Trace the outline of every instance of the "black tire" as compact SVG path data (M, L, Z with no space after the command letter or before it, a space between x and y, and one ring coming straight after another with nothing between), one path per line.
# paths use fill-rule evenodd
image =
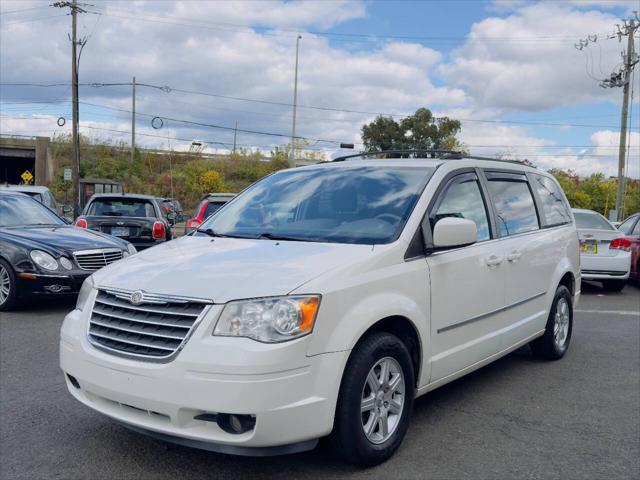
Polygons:
M626 284L626 280L604 280L602 283L604 290L608 291L609 292L621 292L624 288Z
M568 349L572 334L573 322L572 295L566 286L560 285L557 289L551 307L544 334L530 343L531 350L535 356L541 358L549 360L557 360L563 357ZM558 305L562 306L563 301L567 307L568 321L566 335L560 336L565 340L559 341L556 337L556 315L558 312Z
M5 301L0 300L0 311L8 311L14 308L17 304L18 300L17 287L15 275L13 269L9 263L2 259L0 259L0 277L3 271L7 273L9 281L9 291L8 296L3 300Z
M364 466L372 466L383 462L390 458L399 447L407 431L413 406L415 390L415 380L414 371L410 355L405 345L394 335L384 332L374 332L363 338L357 345L352 352L343 375L337 405L333 432L328 441L335 453L348 463ZM378 444L369 440L364 432L363 422L367 415L373 415L377 407L373 407L370 412L362 413L361 404L368 384L367 379L370 371L380 362L390 358L396 362L393 366L399 366L402 372L404 385L404 402L393 429L389 429L390 437Z

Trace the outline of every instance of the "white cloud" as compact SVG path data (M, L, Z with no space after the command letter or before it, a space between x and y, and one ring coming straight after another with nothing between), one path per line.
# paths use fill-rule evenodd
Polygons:
M130 7L135 14L124 15L121 3L110 4L101 11L118 16L79 15L82 35L91 34L81 59L80 82L128 82L134 74L138 81L231 96L286 103L292 101L293 71L296 33L282 28L292 25L301 25L319 29L365 15L365 3L361 1L309 2L257 2L137 2ZM416 108L435 104L456 105L467 101L461 89L434 85L429 76L443 59L439 52L418 44L394 42L367 45L367 50L337 47L320 35L304 34L300 47L298 135L348 142L358 137L360 125L372 115L304 109L304 105L326 105L348 110L375 112L413 112ZM168 94L139 87L137 106L138 112L231 127L238 121L240 128L287 134L291 131L291 107L228 100L173 92ZM5 82L21 81L39 82L69 78L68 17L33 24L14 24L3 26L0 64ZM130 89L126 87L106 87L99 89L82 87L81 100L129 110L130 106ZM179 135L231 142L232 132L183 125L172 122ZM69 95L68 89L6 89L2 91L3 101L18 97L48 99L53 95ZM260 146L286 143L287 139L239 133L242 143ZM281 28L262 32L238 26L247 22ZM148 126L150 118L141 116L138 120L140 128ZM39 27L39 35L33 35L33 25ZM81 114L90 108L81 104ZM317 147L327 147L322 141Z
M618 19L610 13L592 10L586 11L572 9L567 3L537 3L520 8L508 16L487 18L474 24L465 44L453 53L451 62L439 68L451 86L465 89L478 107L489 107L509 111L517 110L536 111L603 100L617 101L616 91L602 89L590 75L604 79L620 61L620 46L617 40L606 40L606 33L611 31ZM598 41L582 52L575 49L573 45L588 34L598 34ZM589 74L585 69L589 60Z
M360 126L376 115L306 109L312 104L367 112L411 112L424 105L456 118L500 119L506 112L554 109L563 106L612 99L619 104L619 90L604 91L585 72L584 54L574 50L573 43L588 33L606 33L617 20L608 12L572 8L567 2L510 2L511 12L474 23L466 42L447 60L442 53L420 44L396 41L359 44L334 42L321 35L305 33L300 45L299 103L297 134L314 138L358 143ZM97 3L95 8L108 15L80 14L80 36L90 36L81 59L80 82L128 82L134 74L139 82L288 104L292 99L295 42L298 28L318 31L367 14L365 1L291 2L271 0L252 2L128 2ZM228 148L233 138L233 131L188 125L170 120L161 131L151 128L149 114L229 127L237 121L240 129L290 134L291 128L291 107L239 101L175 92L167 93L140 87L137 96L139 145L164 148L169 134L174 148L188 148L189 138L215 142L209 148ZM463 121L461 140L470 146L473 153L528 158L545 168L566 166L584 175L599 170L616 173L616 153L605 145L616 132L597 132L585 152L561 147L529 127ZM63 16L36 22L14 23L20 19L44 15L32 12L9 20L3 16L0 37L0 67L3 82L63 81L69 77L69 17ZM81 104L81 118L98 118L82 122L83 133L129 142L130 87L81 88L81 101L118 108L125 112ZM0 131L44 133L56 131L55 119L62 114L69 120L69 104L61 103L37 109L3 108ZM69 99L70 88L1 88L2 101ZM239 132L238 144L265 149L288 142L287 137L271 137ZM602 69L610 71L609 59L619 60L619 43L602 41ZM49 14L48 1L2 3L5 10L39 5ZM312 149L335 148L329 143L311 141ZM17 117L36 111L46 118L26 119ZM599 70L599 49L594 47L595 69ZM444 85L433 80L438 71L446 81Z

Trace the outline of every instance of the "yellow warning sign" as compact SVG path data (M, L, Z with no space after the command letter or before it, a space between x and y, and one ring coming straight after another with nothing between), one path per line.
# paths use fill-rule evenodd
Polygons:
M26 171L22 173L21 177L25 185L26 184L30 184L33 180L34 177L30 171L26 170Z

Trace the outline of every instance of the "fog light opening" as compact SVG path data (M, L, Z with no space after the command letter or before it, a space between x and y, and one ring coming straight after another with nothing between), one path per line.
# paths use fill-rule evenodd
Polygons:
M241 434L253 429L255 425L255 415L237 414L217 414L217 422L220 428L226 432L232 434Z
M79 383L76 378L69 374L67 374L67 378L74 388L79 389L80 389L80 387Z

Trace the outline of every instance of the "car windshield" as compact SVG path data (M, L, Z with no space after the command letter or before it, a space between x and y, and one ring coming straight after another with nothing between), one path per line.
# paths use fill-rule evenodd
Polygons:
M422 167L354 167L295 169L274 174L253 185L204 223L199 230L212 234L252 238L264 238L321 242L367 244L378 244L389 243L398 237L434 169Z
M94 200L90 205L87 211L86 215L93 216L107 216L130 217L155 217L153 205L148 201L143 199L109 198L100 198Z
M0 227L24 226L43 225L65 225L65 222L47 208L37 201L29 197L21 195L0 195Z
M596 213L574 212L574 216L576 221L576 225L578 229L589 229L612 230L616 230L605 218L600 215Z

